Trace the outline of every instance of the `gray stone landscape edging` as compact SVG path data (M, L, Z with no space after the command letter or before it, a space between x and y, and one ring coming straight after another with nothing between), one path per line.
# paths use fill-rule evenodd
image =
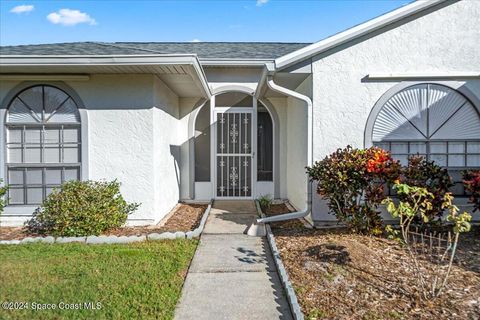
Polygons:
M106 236L107 235L80 237L57 237L55 238L51 236L43 237L29 237L19 240L16 239L12 240L0 240L0 244L9 245L32 243L38 242L47 243L74 243L97 244L122 244L145 241L149 241L173 239L190 239L198 237L202 233L212 205L212 200L209 204L202 217L198 227L191 231L185 232L180 231L174 232L153 233L137 236L138 235L130 236L114 236L116 235Z
M203 230L206 223L206 221L211 210L212 205L213 203L213 199L209 204L200 222L200 225L195 229L186 233L186 238L189 239L196 237L199 237Z
M294 319L299 320L304 320L304 315L301 310L297 297L291 284L289 280L287 272L285 268L281 259L280 253L276 245L275 238L269 224L265 225L267 237L267 241L271 250L278 273L283 287L286 293L290 308ZM258 202L259 201L255 201L258 212L262 218L265 217Z

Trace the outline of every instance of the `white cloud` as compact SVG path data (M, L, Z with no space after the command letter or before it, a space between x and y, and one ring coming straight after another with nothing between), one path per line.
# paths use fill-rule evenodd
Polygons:
M269 0L257 0L256 2L256 6L262 6L266 4Z
M12 13L20 14L22 13L26 13L30 12L34 10L34 6L32 5L18 5L20 6L16 6L9 11Z
M199 42L203 42L200 40L195 38L195 39L189 41L191 42L198 43Z
M47 20L54 24L60 24L66 26L73 26L77 24L84 23L88 24L93 25L97 24L95 20L86 13L82 12L78 10L65 9L61 9L57 12L53 12L47 15Z

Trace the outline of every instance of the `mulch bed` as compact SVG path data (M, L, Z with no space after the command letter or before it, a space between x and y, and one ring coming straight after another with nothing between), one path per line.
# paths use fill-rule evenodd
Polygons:
M461 236L453 268L444 294L432 302L423 302L411 296L411 288L415 286L413 270L409 269L410 261L407 252L394 241L383 238L352 234L343 229L323 230L306 228L299 220L271 223L271 225L281 256L304 313L307 319L476 319L480 319L480 226L470 232ZM265 210L267 215L275 215L289 212L287 205L272 205L271 210Z
M296 220L290 220L279 222L277 222L271 223L272 230L277 229L304 228L304 224L298 219L294 219ZM271 216L283 214L292 212L288 207L286 204L282 203L280 204L272 204L271 207L265 210L262 209L266 216Z
M262 210L265 214L269 216L287 213L291 212L285 203L280 203L278 204L272 204L269 208L265 209L262 208Z
M202 217L208 205L204 204L188 204L182 203L175 207L174 211L163 225L159 224L150 226L124 227L112 230L103 234L104 235L128 236L141 235L149 233L156 233L181 231L185 232L193 230L199 226ZM39 235L31 233L24 227L0 227L0 240L5 240L22 239L26 237L32 237Z
M422 302L409 294L415 283L407 252L395 242L387 239L347 233L345 230L321 230L302 228L282 228L274 227L273 230L281 256L306 318L315 319L480 319L480 229L462 235L450 278L443 295L431 302Z

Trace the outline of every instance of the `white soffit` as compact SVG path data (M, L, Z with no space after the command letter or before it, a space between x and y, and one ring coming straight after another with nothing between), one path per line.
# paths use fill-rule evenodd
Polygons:
M382 28L388 25L420 12L444 2L448 2L453 3L459 0L419 0L387 13L383 15L351 28L325 39L280 57L275 60L276 69L282 69L302 60L313 56L337 46Z
M60 78L64 74L67 81L69 77L68 74L88 73L92 74L156 74L169 85L173 86L172 90L179 89L177 93L181 96L202 96L209 98L211 94L203 69L195 55L160 55L152 56L148 55L130 56L26 56L0 56L0 80L13 80L21 76L30 75L34 77L45 77L49 74L56 78ZM186 89L191 89L196 91L187 93Z

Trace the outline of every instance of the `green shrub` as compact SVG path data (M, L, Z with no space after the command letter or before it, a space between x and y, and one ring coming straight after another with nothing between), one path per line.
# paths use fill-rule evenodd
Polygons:
M400 176L400 163L392 159L389 153L377 147L366 149L356 149L349 146L338 150L312 166L306 169L311 179L318 182L317 191L327 202L330 209L339 221L345 223L350 230L356 232L378 234L382 232L382 221L377 207L385 197L384 187L389 185Z
M442 206L444 200L444 196L453 185L452 180L448 173L447 169L441 167L432 161L427 160L421 156L411 156L408 160L408 165L403 170L402 183L412 186L426 189L433 195L433 199L431 199L431 207L425 211L429 223L439 222L444 210ZM401 194L397 195L401 201L409 201Z
M134 203L130 204L125 201L120 193L120 183L115 180L110 182L102 181L69 181L62 185L60 189L56 189L49 195L40 208L37 209L33 217L28 223L28 228L32 231L55 236L80 236L97 235L110 229L122 226L126 222L127 216L136 210L139 205Z
M7 192L8 188L7 186L1 186L0 189L0 215L3 211L6 203L6 199L5 196ZM4 182L2 181L4 180L0 179L0 183Z

